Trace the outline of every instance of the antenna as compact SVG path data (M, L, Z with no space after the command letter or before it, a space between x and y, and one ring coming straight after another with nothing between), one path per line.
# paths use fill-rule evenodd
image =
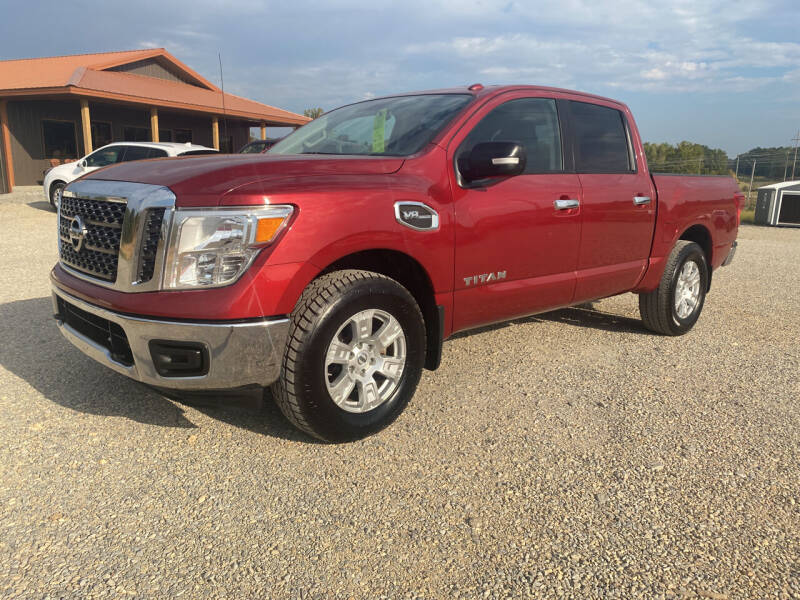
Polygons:
M223 126L223 136L226 141L228 140L227 131L227 123L225 103L224 83L223 72L221 57L221 53L218 53L219 64L222 95ZM233 152L233 148L228 148L229 152Z

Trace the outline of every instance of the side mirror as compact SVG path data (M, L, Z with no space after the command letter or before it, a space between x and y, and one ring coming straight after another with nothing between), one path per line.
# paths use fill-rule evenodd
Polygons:
M523 173L526 166L526 153L523 145L515 142L500 142L487 142L476 144L466 158L462 174L467 180L477 180L492 177L510 177Z
M78 162L78 166L83 169L85 169L87 165L87 163L86 159L83 159Z

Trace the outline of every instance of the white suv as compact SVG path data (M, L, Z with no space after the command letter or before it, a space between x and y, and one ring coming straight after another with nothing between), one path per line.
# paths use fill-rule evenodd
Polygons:
M44 192L53 207L57 209L60 202L61 193L65 186L74 180L89 172L115 163L156 158L186 156L219 153L215 149L189 143L153 142L118 142L104 146L77 161L57 166L46 171L43 184Z

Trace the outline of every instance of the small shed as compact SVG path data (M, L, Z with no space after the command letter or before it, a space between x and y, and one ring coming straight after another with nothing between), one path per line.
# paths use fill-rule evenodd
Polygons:
M758 191L754 219L756 224L777 226L782 225L800 226L800 181L788 181L760 187Z

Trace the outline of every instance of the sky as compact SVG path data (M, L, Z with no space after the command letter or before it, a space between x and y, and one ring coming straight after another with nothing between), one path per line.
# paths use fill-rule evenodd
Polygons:
M23 2L0 0L0 59L22 58L154 47L163 47L208 79L219 84L218 52L222 57L226 91L296 112L311 107L330 109L357 100L406 91L480 84L531 84L564 87L613 97L630 105L645 141L674 143L687 140L726 150L732 157L751 148L792 145L800 123L800 0L665 0L661 2L566 0L556 2L484 1L479 0L325 1L177 0Z

